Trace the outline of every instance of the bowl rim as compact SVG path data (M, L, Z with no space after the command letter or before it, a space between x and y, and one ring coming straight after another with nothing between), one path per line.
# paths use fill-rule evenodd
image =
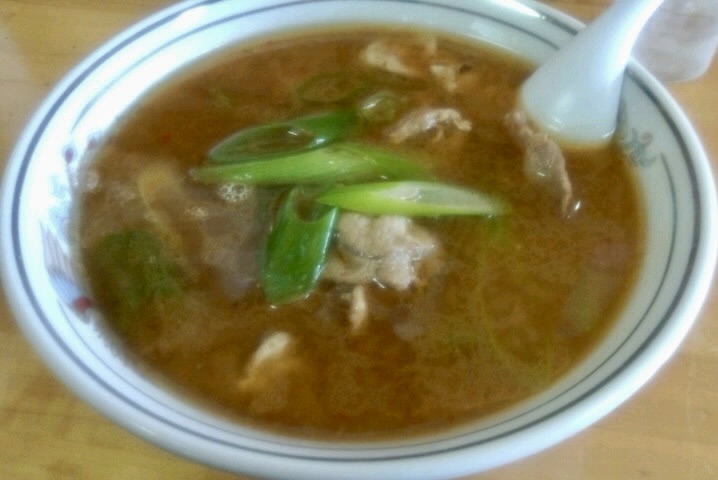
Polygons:
M549 419L538 422L546 428L532 429L523 440L522 450L500 454L502 461L480 460L483 469L503 464L536 452L567 438L611 411L649 379L678 347L697 317L712 282L712 271L716 262L716 247L718 243L715 222L703 221L700 234L706 240L693 251L694 264L701 272L691 277L693 281L680 287L691 292L674 305L675 314L692 320L669 325L661 331L662 337L634 356L633 362L623 368L621 374L613 378L625 388L590 393L597 400L575 417L575 405L560 412L552 412ZM61 105L64 93L77 87L95 67L134 38L152 30L194 7L224 2L220 0L189 0L161 10L122 32L99 48L64 77L39 108L24 131L9 161L2 187L2 206L19 204L13 193L14 182L24 174L30 158L26 150L37 140L43 124ZM223 469L228 467L227 463L204 449L189 450L181 441L157 439L160 428L153 433L114 409L114 405L105 403L106 398L97 397L91 385L79 384L73 373L57 363L58 352L46 349L49 340L40 338L22 318L31 310L38 311L37 298L30 299L13 294L19 281L30 292L30 285L20 272L22 266L13 262L3 262L2 277L11 308L26 336L32 339L37 350L58 376L84 399L107 416L136 434L174 452ZM630 66L630 75L642 83L645 92L661 105L686 149L696 161L693 165L696 188L703 195L700 200L705 212L700 218L716 218L715 188L709 163L696 132L676 102L648 72L635 63ZM550 7L531 1L515 2L527 6L569 33L575 33L582 23ZM299 465L307 469L300 478L315 478L318 473L329 473L324 463L315 471L306 463L314 461L287 455L293 463L270 471L270 475L286 475ZM361 475L377 474L382 463L399 461L403 467L417 467L398 456L378 459ZM261 464L266 460L263 452L255 452L246 459L248 468L254 473L268 474ZM3 228L3 251L19 245L20 239L17 231ZM248 2L241 8L250 9L252 4L271 5L328 2L336 0L315 0L308 2L285 2L272 0ZM458 462L465 445L455 451L439 452L445 465ZM451 2L427 1L411 2L404 0L363 0L369 2L416 3L441 6ZM12 225L16 209L2 208L2 225ZM508 440L503 438L489 445L487 450L497 454ZM432 469L421 472L409 470L417 478L434 478ZM453 474L459 475L475 471L456 464ZM336 459L328 457L322 460L334 462L333 473L340 477L341 471ZM413 454L408 456L408 461L422 458ZM13 259L20 262L19 255ZM363 464L367 459L357 461Z

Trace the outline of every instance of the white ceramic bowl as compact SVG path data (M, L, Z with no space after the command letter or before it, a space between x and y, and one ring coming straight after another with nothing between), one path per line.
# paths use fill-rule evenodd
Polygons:
M105 342L72 272L68 258L68 216L73 200L72 178L87 149L91 149L134 100L177 69L216 49L275 31L315 25L358 22L411 25L446 31L499 46L538 63L581 28L581 23L529 0L312 0L301 2L286 0L196 0L180 4L156 14L115 38L74 69L52 92L24 132L9 163L3 185L1 234L3 282L20 327L45 361L66 384L91 405L134 433L178 454L223 469L264 477L302 479L330 478L415 479L448 478L495 467L546 448L596 421L636 391L673 353L690 328L707 293L716 256L716 199L709 166L699 140L682 112L658 82L637 65L632 65L626 79L620 140L631 155L647 212L647 254L635 291L612 331L588 358L550 390L486 422L431 436L377 444L344 444L294 440L238 426L205 412L151 383L125 363Z

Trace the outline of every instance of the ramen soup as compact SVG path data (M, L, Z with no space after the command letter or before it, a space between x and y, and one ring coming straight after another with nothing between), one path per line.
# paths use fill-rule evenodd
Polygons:
M426 432L486 417L547 388L585 356L607 330L626 298L642 253L640 207L627 163L616 145L589 152L563 152L514 110L517 88L530 71L527 65L502 53L429 33L366 28L360 30L309 32L261 42L205 60L149 94L119 122L88 163L82 177L82 200L77 222L80 256L90 289L114 339L142 369L213 410L248 425L311 438L367 438Z

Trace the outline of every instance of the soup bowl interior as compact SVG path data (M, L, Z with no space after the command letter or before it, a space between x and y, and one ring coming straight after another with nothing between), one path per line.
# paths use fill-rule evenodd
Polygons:
M544 449L598 420L643 385L678 347L696 317L709 286L716 253L715 198L708 161L688 120L659 83L637 64L631 65L626 78L617 140L628 154L645 210L645 256L633 292L612 328L594 350L577 366L547 390L510 409L479 421L428 435L381 442L330 442L296 439L235 424L201 408L162 386L124 359L98 326L97 316L72 267L71 223L78 169L120 117L149 89L203 57L236 44L299 29L358 24L402 26L436 30L493 46L538 64L581 29L578 22L549 8L528 1L474 2L411 2L400 0L316 0L292 2L250 0L245 2L184 2L154 15L109 42L73 70L52 92L23 134L10 161L2 192L3 279L10 303L25 334L55 373L84 400L124 427L173 452L227 470L277 478L447 478L487 469Z

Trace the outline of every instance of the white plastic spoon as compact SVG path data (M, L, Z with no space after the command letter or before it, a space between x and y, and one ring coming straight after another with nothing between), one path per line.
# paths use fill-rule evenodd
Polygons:
M632 48L646 22L664 0L617 0L613 5L536 70L522 86L520 93L520 104L528 116L560 144L578 146L603 144L610 140L615 129L625 68L630 58Z

